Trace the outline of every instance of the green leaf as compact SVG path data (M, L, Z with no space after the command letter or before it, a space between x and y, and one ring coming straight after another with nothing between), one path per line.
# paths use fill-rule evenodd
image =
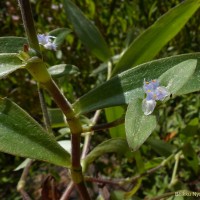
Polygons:
M48 108L48 114L50 119L51 127L54 128L66 127L66 122L63 114L61 110L62 109L56 108Z
M138 174L143 174L145 171L144 161L141 154L140 150L136 150L138 151L132 152L134 156L137 168L137 171L140 173Z
M142 100L138 99L136 99L132 101L128 106L125 118L125 126L127 141L129 145L130 148L134 151L135 151L142 145L152 132L155 128L157 123L156 121L156 117L153 115L145 116L142 110Z
M7 99L0 99L0 151L14 155L45 161L56 165L68 167L70 166L70 156L56 141L54 137L49 134L32 118L23 110L14 103Z
M197 60L191 59L188 60L180 63L181 64L176 65L164 73L158 78L161 84L162 85L167 86L168 89L171 94L176 94L184 85L187 82L194 72L197 64Z
M27 39L22 37L14 37L10 36L12 37L0 37L0 53L17 53L22 50L23 50L23 46L24 44L28 44Z
M182 3L174 8L170 10L164 15L161 17L151 26L134 40L129 47L123 54L121 58L118 63L114 69L113 74L116 74L137 65L148 61L152 59L163 47L165 45L177 34L200 6L200 0L187 0Z
M180 134L180 138L183 142L187 141L188 142L192 140L194 140L192 139L196 136L194 135L198 135L198 128L199 124L199 120L196 116L196 118L192 119L183 130L181 130Z
M124 196L125 192L120 190L113 190L115 191L112 190L110 194L110 199L113 200L120 200L124 199Z
M188 144L185 144L182 150L183 150L183 153L186 160L188 164L193 170L196 173L194 174L198 174L199 170L199 163L198 156L195 151L191 144L190 143L186 143Z
M124 112L125 112L123 108L121 107L114 107L110 108L106 108L105 111L107 122L110 122L116 120L118 118L122 117L123 114L124 116ZM122 125L119 125L115 127L109 129L109 132L112 138L121 137L125 138L125 129L124 124L120 124Z
M87 19L79 8L73 3L69 0L63 0L64 7L67 15L68 20L71 22L74 28L76 33L85 46L98 58L103 61L107 60L111 57L111 53L104 39L101 34L97 28L91 21Z
M57 29L56 29L52 31L49 32L48 35L53 36L57 37L56 38L54 41L54 43L58 46L60 46L64 41L67 35L72 32L72 30L67 28L59 28Z
M90 163L91 163L95 160L102 155L106 154L107 153L114 153L112 152L124 155L128 150L128 146L126 140L121 138L115 138L108 140L100 144L93 149L82 161L83 171L85 171Z
M193 54L188 54L170 57L157 60L143 64L119 74L103 84L89 92L75 102L74 107L78 114L85 113L99 109L109 107L121 105L131 103L129 102L135 98L144 98L144 93L142 88L144 79L149 80L156 79L168 70L181 62L185 61L189 59L196 59L198 60L196 69L194 73L189 80L180 90L176 92L177 95L190 93L196 91L200 90L200 78L199 80L200 72L200 53L195 53Z
M13 53L1 53L0 56L0 78L4 77L5 76L22 67L22 62L17 56L17 54Z
M79 70L78 67L74 66L75 65L65 64L58 64L60 65L55 65L50 67L49 69L48 67L48 70L51 75L52 76L56 78L59 78L63 76L71 76L79 74Z
M174 147L174 146L168 143L158 139L154 138L150 138L147 140L147 144L149 144L153 150L161 156L165 156L165 157L169 156L173 153Z

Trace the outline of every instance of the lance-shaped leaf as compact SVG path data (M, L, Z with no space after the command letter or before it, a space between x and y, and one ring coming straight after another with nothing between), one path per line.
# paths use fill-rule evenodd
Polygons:
M187 0L182 3L174 8L170 10L164 15L161 17L151 26L134 40L129 47L123 54L117 65L112 74L116 74L137 65L148 61L152 59L163 47L165 45L177 34L200 6L200 0Z
M56 141L54 137L49 134L31 117L23 110L14 103L7 99L0 99L0 151L14 155L31 158L33 159L45 161L56 165L68 167L70 166L70 157L69 153L64 150Z
M23 50L23 46L24 44L28 44L27 39L22 37L15 37L12 36L8 37L0 37L0 53L17 53L22 50Z
M74 76L79 74L79 70L78 67L74 66L75 65L65 64L58 64L60 65L55 65L50 67L49 69L48 67L48 70L51 75L52 76L56 78L59 78L63 76Z
M108 140L100 144L93 149L82 161L83 171L85 171L90 163L91 163L95 160L102 155L106 154L107 153L112 153L125 154L128 150L128 145L125 139L119 138L114 138L109 140Z
M144 115L143 111L142 110L142 100L140 99L136 99L132 101L128 106L125 118L125 126L127 141L129 145L130 148L134 151L135 151L142 145L152 132L155 128L157 123L156 121L156 117L153 115L147 115L149 116Z
M153 138L150 137L146 142L148 143L146 144L149 144L154 151L161 156L165 156L165 157L169 156L173 153L174 149L175 149L173 145L169 143L159 139Z
M18 58L16 53L3 53L1 54L0 55L0 78L4 77L5 76L22 67L22 61Z
M92 22L88 20L79 8L73 3L69 0L63 0L64 7L67 15L68 20L71 22L74 28L76 33L85 46L98 58L103 61L107 60L111 57L111 53L104 39L101 34L97 28Z
M129 103L135 98L143 98L144 94L142 88L144 79L148 80L155 79L159 77L165 72L176 65L186 60L191 59L197 59L197 64L196 69L194 73L189 80L180 90L176 92L177 95L184 94L200 90L200 78L199 80L200 72L200 53L193 54L187 54L178 56L174 56L162 59L157 60L143 64L119 74L103 84L89 92L75 102L74 107L77 113L79 114L88 112L107 107L110 107ZM195 61L190 61L191 65L195 65Z

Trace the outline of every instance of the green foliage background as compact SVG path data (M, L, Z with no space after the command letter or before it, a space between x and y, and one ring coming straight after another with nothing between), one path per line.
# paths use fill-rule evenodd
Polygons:
M85 0L73 0L89 19L98 27L114 54L118 54L125 47L135 38L171 8L183 1L179 0L171 0L167 1L153 0L103 0L99 1ZM200 93L196 92L197 93L171 99L166 104L160 105L159 111L160 115L159 122L160 126L153 134L150 138L162 140L167 138L174 133L176 134L173 139L169 140L170 144L177 148L185 145L185 149L193 147L197 155L200 155L199 142L199 138L193 140L199 130L200 106ZM60 80L59 83L67 97L72 101L86 93L88 91L106 80L105 70L94 71L99 67L100 62L87 51L73 31L67 37L65 42L56 54L49 52L47 56L50 65L60 64L61 60L65 63L69 63L78 66L81 72L78 76L72 77L67 77L69 82L64 81L66 77ZM42 123L42 119L40 107L36 107L39 103L36 86L28 74L22 70L16 72L5 79L1 80L0 87L0 95L12 99L31 114L36 120ZM195 52L199 51L200 37L200 11L197 11L178 35L165 46L155 58L160 58L179 54ZM36 28L38 33L44 33L60 27L71 27L67 20L60 1L50 0L32 0L33 15L36 23ZM9 155L0 153L0 195L1 199L20 199L15 190L16 185L21 173L11 171L20 164L23 159L13 157ZM130 153L126 158L106 155L96 161L98 173L113 177L127 177L131 176L138 171L134 155ZM11 0L7 1L0 1L0 36L25 36L18 5L16 0ZM146 188L145 192L139 190L140 196L146 195L150 195L154 196L166 190L172 171L169 170L173 168L173 162L169 168L161 170L148 178L144 180L143 187ZM194 191L200 191L200 182L198 176L198 171L191 162L190 158L180 161L180 168L179 177L182 181L176 186L179 188L188 188ZM159 159L166 156L169 152L161 153L161 150L153 145L149 139L149 143L141 147L141 153L143 157L143 162L151 167L155 165ZM92 143L92 147L110 137L104 132L104 134L96 135ZM55 171L50 167L44 167L43 164L36 164L40 172L45 173ZM49 107L55 107L54 103L46 96ZM105 122L105 117L102 113L101 122ZM33 169L31 173L34 176L37 172ZM34 191L35 188L28 188Z

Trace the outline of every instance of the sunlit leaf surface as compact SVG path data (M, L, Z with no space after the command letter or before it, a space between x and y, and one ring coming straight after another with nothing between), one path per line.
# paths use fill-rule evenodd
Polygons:
M1 53L0 56L0 78L4 77L5 76L22 67L22 61L18 58L16 53Z
M141 99L135 99L137 100L133 100L128 106L125 119L125 125L127 141L129 145L130 148L134 151L135 151L142 145L152 132L155 128L157 123L156 121L156 117L153 115L147 115L149 116L144 115L143 111L142 110L142 103Z
M80 114L89 112L98 109L102 108L115 106L130 103L132 99L137 98L144 98L144 93L142 88L144 79L149 80L158 78L164 73L171 68L180 63L189 59L197 59L197 65L193 75L191 76L186 84L176 92L177 95L190 93L196 91L200 90L200 53L195 53L193 54L188 54L170 57L157 60L143 64L119 74L103 84L89 92L76 101L74 105L75 110Z

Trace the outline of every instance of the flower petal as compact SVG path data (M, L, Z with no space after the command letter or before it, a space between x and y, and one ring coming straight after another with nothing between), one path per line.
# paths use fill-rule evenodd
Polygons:
M166 97L170 95L170 93L167 88L163 86L159 86L158 88L157 86L156 93L156 100L161 100L161 101L165 99Z
M39 44L44 45L49 42L47 41L49 40L48 37L43 34L38 34L37 36Z
M56 37L52 36L50 36L43 34L38 34L37 36L39 44L43 46L44 46L44 48L51 50L56 50L56 46L57 47L55 43L54 42L54 41Z
M150 81L149 82L144 80L144 83L143 88L146 94L149 90L153 91L156 90L156 89L159 85L159 81L156 79Z
M154 110L156 105L156 101L154 100L150 100L144 99L142 102L142 109L145 115L150 115L153 111Z
M56 47L57 47L55 43L48 42L48 43L43 46L47 49L56 51Z

